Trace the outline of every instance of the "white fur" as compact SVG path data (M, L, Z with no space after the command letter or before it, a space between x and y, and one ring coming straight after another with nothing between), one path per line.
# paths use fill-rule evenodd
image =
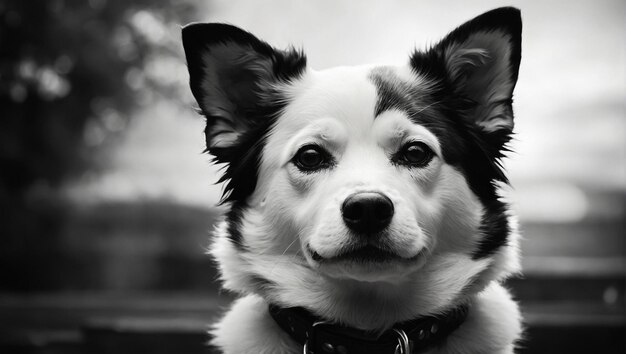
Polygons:
M519 269L517 233L510 235L507 244L490 257L474 260L470 257L482 236L478 229L482 214L482 206L459 171L442 160L440 141L427 129L412 122L400 111L387 111L375 119L376 88L367 76L372 67L357 67L305 73L302 79L282 88L291 98L268 137L263 153L256 190L248 201L241 228L246 250L238 250L228 237L225 223L217 227L211 253L219 265L224 287L244 295L213 329L214 343L226 353L293 353L302 351L268 317L267 306L269 302L285 306L302 306L325 318L358 328L379 331L387 329L397 322L440 312L461 302L471 302L471 312L466 322L452 335L438 353L510 353L521 331L518 307L498 282ZM406 258L417 257L416 261L380 265L320 264L311 258L307 246L326 257L331 257L355 242L342 221L340 205L347 196L358 191L374 191L386 194L394 203L395 215L385 235L394 253ZM339 162L331 172L304 174L289 162L298 148L308 143L323 145ZM408 141L420 141L428 145L436 155L427 167L414 171L389 164L389 155ZM421 80L404 67L387 69L408 80Z

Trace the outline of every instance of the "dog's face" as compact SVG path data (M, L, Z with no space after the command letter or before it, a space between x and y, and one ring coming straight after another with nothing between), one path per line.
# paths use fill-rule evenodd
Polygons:
M445 297L448 302L501 267L504 250L513 245L506 205L498 199L497 183L507 183L499 163L513 129L512 96L519 67L521 24L518 11L508 8L491 11L459 27L429 51L412 53L406 66L378 66L342 67L317 72L307 67L305 55L294 50L278 51L243 30L224 24L197 24L184 27L183 39L189 67L192 91L207 119L207 148L219 163L227 164L223 179L228 181L224 198L231 208L219 231L214 253L219 259L226 283L241 290L271 293L275 301L289 302L289 284L322 284L321 292L342 292L327 286L348 281L357 288L371 284L392 284L405 290Z
M442 114L433 108L432 83L417 77L407 68L367 67L343 68L308 73L289 86L290 103L286 105L268 135L260 163L259 196L265 200L259 212L278 226L281 242L273 243L276 251L300 252L311 267L330 277L372 281L398 281L421 266L436 243L442 213L457 203L471 203L474 209L462 217L477 218L480 207L473 199L461 174L444 161L441 141L427 126L429 120L442 119ZM408 106L382 109L383 99L401 100L400 92L392 92L401 85L407 85L415 97L405 102Z

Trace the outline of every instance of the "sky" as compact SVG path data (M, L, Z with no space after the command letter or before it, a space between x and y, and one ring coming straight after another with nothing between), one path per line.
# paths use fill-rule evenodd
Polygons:
M200 3L197 22L227 22L248 30L278 48L294 45L306 51L309 65L315 69L372 63L404 63L414 48L424 48L435 43L455 27L477 15L500 6L512 5L521 8L524 25L521 68L514 96L516 135L513 145L514 153L505 161L513 187L508 193L523 220L573 222L595 213L624 214L624 203L612 200L596 203L593 194L626 192L626 60L626 2L619 0L583 1L419 1L329 0L233 1L221 0ZM110 153L107 169L96 175L89 175L66 186L69 195L79 201L162 199L208 207L217 203L222 187L214 184L218 174L217 168L209 164L210 156L202 153L204 141L202 119L194 112L191 94L179 106L166 102L145 108L136 114L120 142ZM181 62L171 75L186 75L181 47Z

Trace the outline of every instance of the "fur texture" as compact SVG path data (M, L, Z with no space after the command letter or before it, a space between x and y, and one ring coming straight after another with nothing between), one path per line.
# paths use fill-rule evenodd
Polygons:
M517 305L499 282L519 270L517 222L498 192L507 181L500 164L514 127L512 100L521 54L521 22L518 9L502 8L488 12L459 27L431 49L411 54L406 66L373 66L343 67L317 71L307 68L304 54L295 50L279 51L239 28L222 24L193 24L183 28L183 40L189 68L191 89L207 122L207 150L226 167L222 181L228 181L223 199L231 209L216 228L210 252L218 263L224 288L242 294L229 311L212 329L213 343L226 353L298 353L303 350L272 321L267 310L268 302L287 307L300 306L327 320L376 333L391 328L395 323L442 312L463 302L470 304L469 318L432 353L511 353L521 332L521 320ZM346 201L353 196L382 196L392 204L392 215L381 231L356 232L347 220Z

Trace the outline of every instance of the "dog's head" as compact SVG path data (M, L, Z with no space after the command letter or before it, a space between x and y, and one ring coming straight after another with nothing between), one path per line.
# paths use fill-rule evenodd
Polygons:
M430 311L441 307L504 272L513 271L517 265L512 225L504 203L498 197L498 184L507 182L500 163L513 129L512 94L517 79L521 50L521 20L517 9L505 8L488 12L459 27L431 49L412 53L404 66L377 66L343 67L319 71L308 69L304 54L293 49L278 50L241 29L226 24L193 24L183 28L183 40L189 68L191 89L207 121L206 134L207 149L225 169L222 181L227 181L223 200L231 206L224 223L219 227L213 253L218 258L226 286L239 290L259 292L277 302L314 307L310 302L329 300L318 312L335 314L343 299L355 305L364 292L384 303L406 302L405 295L417 299L411 311ZM363 323L347 314L344 320Z

